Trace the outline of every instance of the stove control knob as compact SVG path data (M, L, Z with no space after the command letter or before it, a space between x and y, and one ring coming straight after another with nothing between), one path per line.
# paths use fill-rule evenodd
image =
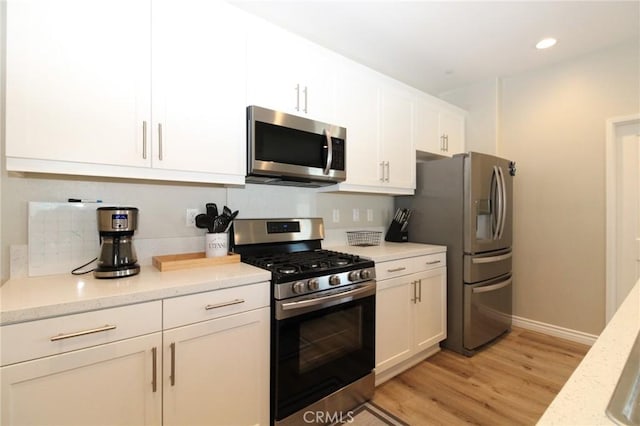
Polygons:
M316 278L314 278L309 280L307 286L309 290L314 291L319 289L319 280Z
M297 282L296 282L292 285L292 289L293 293L299 294L304 292L306 288L305 283L301 281Z
M360 277L365 280L369 279L371 278L371 274L370 270L366 269L364 269L360 271Z
M351 281L357 281L361 279L361 272L359 271L351 271L348 275L348 279Z
M341 280L339 276L337 275L331 275L329 279L329 283L331 286L335 286L340 284L341 282Z

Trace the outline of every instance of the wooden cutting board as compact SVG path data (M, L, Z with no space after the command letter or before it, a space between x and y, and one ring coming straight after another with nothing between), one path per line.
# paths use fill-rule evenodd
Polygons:
M152 262L155 267L162 272L201 267L214 266L223 264L236 263L240 262L240 254L229 253L227 256L213 257L207 258L204 252L197 252L195 253L188 253L157 256L152 256Z

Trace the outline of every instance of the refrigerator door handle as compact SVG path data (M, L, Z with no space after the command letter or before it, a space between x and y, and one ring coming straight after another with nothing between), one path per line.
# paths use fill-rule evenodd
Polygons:
M502 198L501 207L502 212L501 217L501 222L498 235L498 239L502 239L504 232L505 225L506 221L507 209L507 204L508 200L507 199L506 186L503 169L499 166L498 168Z
M499 175L499 169L497 166L493 166L492 185L492 201L496 200L495 201L496 205L492 207L492 223L496 223L493 232L492 239L495 240L499 239L500 227L502 223L503 201L503 196L500 178Z
M491 263L506 260L512 257L512 252L510 252L505 254L496 256L484 257L474 258L470 261L474 264L480 264Z
M482 293L494 291L504 288L512 284L512 278L511 278L499 283L486 286L477 287L472 289L472 293Z

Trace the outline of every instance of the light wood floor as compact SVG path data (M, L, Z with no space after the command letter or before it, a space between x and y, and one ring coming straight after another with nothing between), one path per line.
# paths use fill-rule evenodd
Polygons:
M376 388L373 402L389 411L411 425L455 425L464 424L487 425L534 425L582 359L588 350L588 346L514 327L511 332L496 343L469 358L447 350L442 351Z

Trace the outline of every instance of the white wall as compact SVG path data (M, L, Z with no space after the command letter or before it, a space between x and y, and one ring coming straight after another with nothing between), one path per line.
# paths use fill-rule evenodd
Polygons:
M517 175L514 181L514 315L587 333L598 334L605 324L605 122L608 118L640 112L640 48L638 39L616 47L536 70L470 86L443 94L443 98L469 111L468 149L491 153L492 144L499 155L517 162ZM494 132L490 126L482 127L475 124L484 121L498 125Z

